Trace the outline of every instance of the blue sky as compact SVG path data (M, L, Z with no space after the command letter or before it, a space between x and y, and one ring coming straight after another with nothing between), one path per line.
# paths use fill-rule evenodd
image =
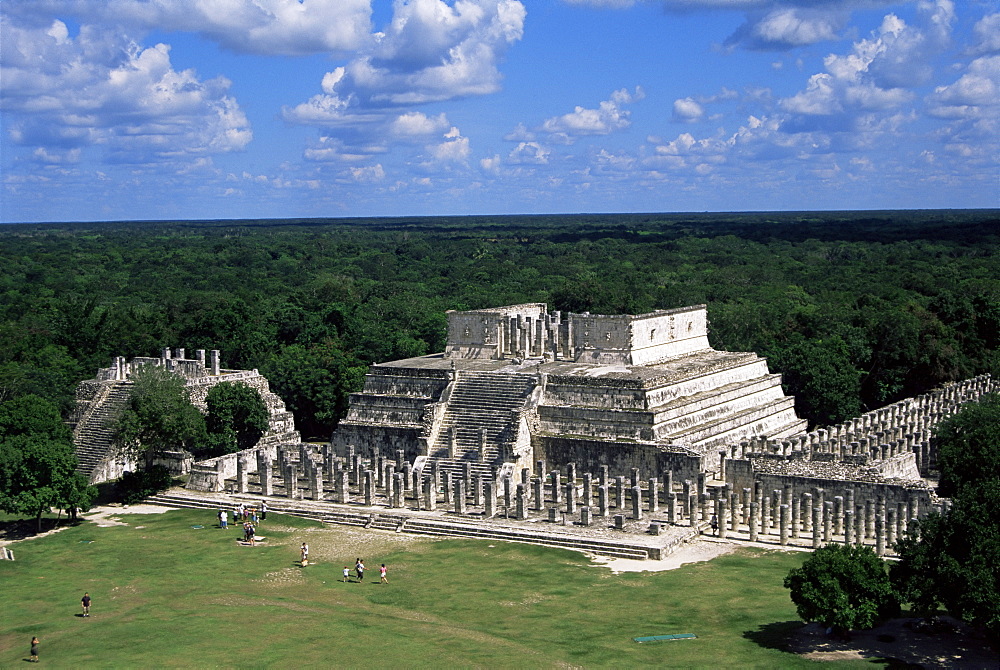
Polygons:
M0 42L2 222L190 218L235 218L646 211L700 211L1000 207L1000 2L996 0L889 2L864 0L3 0Z

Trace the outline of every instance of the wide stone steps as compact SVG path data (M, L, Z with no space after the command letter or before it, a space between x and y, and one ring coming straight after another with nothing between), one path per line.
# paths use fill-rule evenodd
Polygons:
M714 439L736 427L750 425L763 418L777 414L785 410L791 410L794 406L794 397L784 397L765 404L749 408L726 416L717 420L701 423L683 430L675 432L667 436L668 440L683 443L704 443Z
M131 387L131 383L121 382L112 385L104 398L94 401L100 403L88 413L77 427L74 438L74 450L78 460L77 471L87 477L106 456L111 448L114 434L113 420L126 405Z
M556 531L548 532L523 529L486 523L478 524L441 519L428 519L415 516L351 510L328 503L309 503L278 498L267 498L269 511L321 521L326 523L364 527L371 529L451 538L514 542L570 549L603 556L641 560L661 558L662 548L642 544L588 537ZM170 491L148 497L144 502L174 508L202 509L216 512L220 509L230 511L235 503L242 502L255 505L260 501L260 497L244 496L223 497L219 496L195 496Z

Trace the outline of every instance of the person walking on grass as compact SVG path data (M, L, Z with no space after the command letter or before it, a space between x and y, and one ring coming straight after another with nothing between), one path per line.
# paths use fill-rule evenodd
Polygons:
M37 637L33 637L31 641L30 652L30 662L38 662L38 652L39 640Z
M267 506L266 501L262 501L260 511L261 509L261 514L260 518L262 522L266 520L267 512Z
M304 541L301 546L300 553L300 566L305 567L308 563L309 547Z
M86 591L81 600L83 613L82 616L89 617L90 612L91 598Z
M350 572L348 566L344 566L343 569L343 582L346 583L349 581L349 576Z
M383 563L379 569L380 573L380 583L388 584L387 577L387 569L385 564Z
M223 510L219 510L218 519L219 517L220 527L223 529L227 529L227 513Z
M359 583L363 582L363 579L365 567L361 558L357 558L355 569L357 577Z

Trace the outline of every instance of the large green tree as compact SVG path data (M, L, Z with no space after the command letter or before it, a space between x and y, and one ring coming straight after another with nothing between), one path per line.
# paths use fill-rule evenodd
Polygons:
M71 510L78 508L87 509L97 490L87 485L86 479L76 471L77 461L68 431L53 403L35 395L28 395L0 404L0 509L10 513L32 515L41 531L41 516L53 507Z
M800 616L806 622L818 622L828 627L847 630L872 628L882 621L898 613L899 604L883 562L870 547L858 545L829 544L816 550L800 567L792 569L783 581Z
M212 387L207 394L206 402L208 410L206 423L211 449L197 455L206 457L236 452L253 447L268 428L269 414L267 407L257 390L245 384L223 382Z
M196 451L206 440L205 420L197 408L192 405L183 378L156 366L149 365L144 367L132 376L133 384L126 407L117 420L115 440L116 447L136 461L148 468L157 457L168 451L177 450Z
M950 510L944 515L933 513L912 523L895 548L901 560L891 570L892 578L903 599L922 615L930 615L941 605L952 615L985 629L995 641L1000 642L1000 536L1000 397L992 395L970 404L938 426L937 435L941 476L941 491L953 495Z

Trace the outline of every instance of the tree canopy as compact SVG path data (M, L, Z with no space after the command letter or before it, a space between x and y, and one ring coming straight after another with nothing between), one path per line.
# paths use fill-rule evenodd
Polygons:
M934 513L911 523L905 536L898 541L896 547L900 560L891 570L892 579L903 599L922 615L930 615L941 605L954 616L984 628L996 642L1000 643L1000 528L1000 397L991 394L967 405L958 413L939 425L937 432L942 491L952 492L951 508L944 516Z
M899 613L899 605L884 563L870 547L862 545L829 544L814 551L801 567L792 569L784 581L800 617L806 622L818 622L827 627L845 630L868 629Z
M88 508L97 491L88 485L85 478L75 471L77 464L68 428L62 423L57 405L37 396L27 395L0 404L0 509L10 513L30 515L36 519L40 531L42 514L54 507L61 509Z
M156 457L172 450L194 451L207 440L204 416L191 403L184 379L157 366L147 365L132 376L133 384L126 407L117 421L115 441L117 447L133 459L147 466L152 464Z
M195 451L196 455L207 457L240 451L255 446L269 426L269 411L257 390L245 384L224 382L214 386L209 390L206 400L207 408L206 425L210 449Z

